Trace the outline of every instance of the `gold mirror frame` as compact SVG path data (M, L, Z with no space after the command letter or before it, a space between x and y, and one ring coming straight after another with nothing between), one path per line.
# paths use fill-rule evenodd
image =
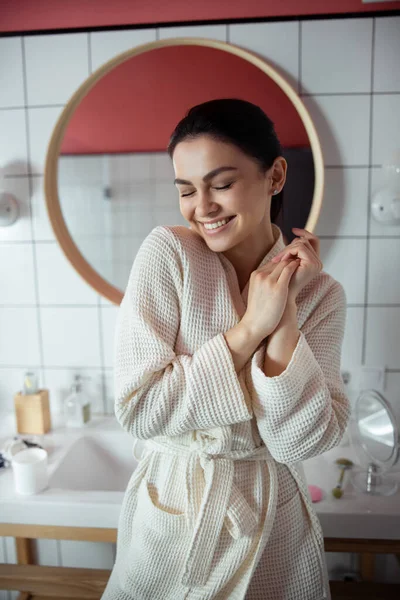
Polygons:
M118 55L104 64L88 77L72 96L59 117L48 145L45 165L44 182L45 197L48 215L56 238L69 262L84 280L101 295L113 303L119 305L124 293L106 280L88 263L76 245L68 230L62 213L58 190L58 159L65 131L74 112L81 101L95 84L112 69L128 59L154 49L166 46L183 45L199 45L221 50L237 56L251 63L262 71L276 83L291 101L303 123L309 139L314 163L314 190L311 208L305 228L310 231L314 230L321 210L324 185L324 167L321 146L316 130L308 111L299 96L288 82L265 60L252 52L228 43L204 38L170 38L140 45Z

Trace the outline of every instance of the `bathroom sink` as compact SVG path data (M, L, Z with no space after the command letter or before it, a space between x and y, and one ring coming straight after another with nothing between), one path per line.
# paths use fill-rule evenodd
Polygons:
M133 438L124 432L96 432L95 434L78 437L69 447L50 477L49 487L55 489L86 491L125 491L129 480L138 463L132 454Z

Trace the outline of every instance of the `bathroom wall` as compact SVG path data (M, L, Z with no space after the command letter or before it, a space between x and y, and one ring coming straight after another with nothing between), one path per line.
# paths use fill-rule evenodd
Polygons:
M22 376L27 367L38 371L42 385L50 389L53 412L59 409L76 371L91 378L88 384L96 410L112 412L112 342L117 308L98 296L75 272L64 257L56 242L47 217L43 193L43 176L46 147L54 125L69 97L91 71L118 53L144 42L176 36L198 36L229 41L263 55L285 74L302 97L314 120L321 139L325 161L326 191L317 233L320 237L324 268L344 285L348 303L346 336L344 340L342 366L355 378L360 364L387 367L387 396L400 417L400 227L382 227L371 218L369 208L371 195L380 187L382 176L381 165L400 142L400 17L368 17L350 19L291 21L58 34L0 38L0 164L5 176L2 187L16 195L21 205L21 219L12 227L0 229L0 412L12 411L14 394L21 386ZM48 541L38 544L39 557L45 564L82 565L84 557L88 566L111 567L114 548L108 545ZM12 540L6 539L0 545L0 559L14 560Z

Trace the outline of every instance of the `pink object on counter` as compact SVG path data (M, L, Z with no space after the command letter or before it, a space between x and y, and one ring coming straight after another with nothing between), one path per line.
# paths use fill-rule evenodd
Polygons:
M320 487L313 485L308 485L308 489L311 497L312 502L319 502L322 498L323 495L322 490Z

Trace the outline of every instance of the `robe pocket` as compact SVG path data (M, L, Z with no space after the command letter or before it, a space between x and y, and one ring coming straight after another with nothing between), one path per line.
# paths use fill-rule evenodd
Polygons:
M323 566L321 562L321 557L307 509L299 491L292 498L277 508L273 527L264 553L258 566L266 577L265 585L274 591L273 597L289 600L321 600L324 596Z
M158 505L152 497L158 493L152 490L152 484L145 480L143 480L138 492L138 499L137 510L139 517L145 521L147 527L161 534L170 534L183 535L188 532L188 527L186 515L184 512L174 509Z
M162 508L153 501L150 484L144 478L137 491L137 500L134 513L130 517L131 536L129 541L124 548L120 546L116 562L116 567L119 582L123 590L136 599L145 600L153 600L160 597L160 589L162 598L174 600L182 595L184 589L181 583L185 561L187 557L191 538L185 514ZM128 520L126 515L123 521Z

